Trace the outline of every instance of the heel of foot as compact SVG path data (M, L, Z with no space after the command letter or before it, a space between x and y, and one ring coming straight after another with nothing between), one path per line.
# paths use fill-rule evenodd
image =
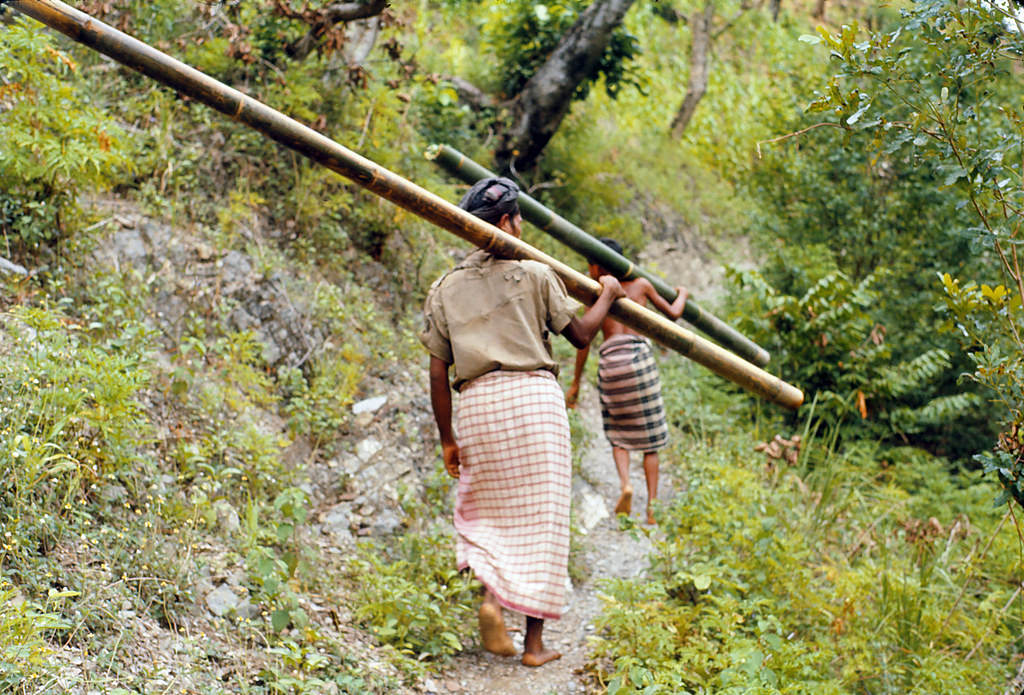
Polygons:
M511 656L516 654L516 649L506 630L500 607L484 603L480 608L478 614L482 645L489 652L503 656Z
M633 493L632 488L627 486L623 489L619 499L614 509L614 514L630 514L631 510L631 504Z
M560 652L545 650L537 652L528 652L524 653L521 661L524 666L535 667L541 666L551 661L558 659L562 656Z

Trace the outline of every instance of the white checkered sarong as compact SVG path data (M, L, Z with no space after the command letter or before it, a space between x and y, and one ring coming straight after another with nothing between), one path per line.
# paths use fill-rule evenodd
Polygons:
M455 431L461 459L454 519L458 568L471 567L479 580L493 592L503 606L536 618L558 619L564 610L568 560L571 483L571 455L569 426L562 391L552 372L540 370L527 372L494 371L473 380L460 393Z
M650 452L666 447L668 432L661 392L659 373L648 340L632 334L619 334L608 339L599 348L598 382L605 433L612 445L623 449Z

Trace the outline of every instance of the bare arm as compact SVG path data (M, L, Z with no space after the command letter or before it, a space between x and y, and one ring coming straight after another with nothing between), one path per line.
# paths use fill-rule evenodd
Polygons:
M574 408L577 402L580 386L580 380L589 354L590 346L588 345L580 349L578 349L575 362L573 380L566 394L566 403L568 408Z
M441 442L444 465L448 473L455 478L459 478L459 450L454 437L452 426L452 402L451 391L448 376L449 365L441 359L431 355L430 368L430 381L431 403Z
M612 276L606 275L598 278L602 285L602 291L596 302L588 308L582 317L574 317L561 333L577 350L588 346L599 329L613 302L626 295L618 281Z
M644 284L644 296L651 301L655 308L674 320L678 319L682 316L688 297L688 292L684 286L676 286L677 294L675 299L671 304L659 294L648 280L641 278Z

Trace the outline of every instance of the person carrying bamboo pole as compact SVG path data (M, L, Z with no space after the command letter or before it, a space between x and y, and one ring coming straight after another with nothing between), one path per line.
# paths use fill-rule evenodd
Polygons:
M425 327L419 338L430 354L431 400L447 472L457 480L454 520L458 569L471 568L486 590L478 613L483 648L506 657L516 653L502 616L502 606L527 616L522 664L537 667L562 655L543 646L543 620L562 617L568 571L571 466L570 433L565 405L550 347L551 333L563 334L578 349L590 344L615 299L625 295L618 281L610 276L601 277L600 298L578 318L579 303L569 297L561 280L548 266L534 261L503 260L481 250L473 253L433 284L424 305ZM461 208L519 238L521 234L517 184L506 178L490 177L477 182L460 201ZM453 430L451 386L459 392L458 412ZM454 367L453 385L449 384L449 368Z
M633 492L629 477L630 451L642 451L647 494L646 517L647 524L655 524L652 505L657 496L660 463L658 451L667 445L668 431L661 393L660 378L649 341L628 327L611 318L605 318L602 325L603 341L599 349L598 383L604 429L609 440L621 487L620 496L614 510L616 514L631 512ZM689 293L683 286L676 287L677 295L672 304L663 298L648 280L642 277L632 280L623 280L621 284L628 298L643 306L649 301L660 311L673 320L680 319ZM578 397L581 377L589 352L589 344L578 350L572 383L566 394L566 404L574 408ZM602 242L618 254L622 254L621 246L614 239L602 238ZM608 273L597 264L590 264L589 271L594 279Z

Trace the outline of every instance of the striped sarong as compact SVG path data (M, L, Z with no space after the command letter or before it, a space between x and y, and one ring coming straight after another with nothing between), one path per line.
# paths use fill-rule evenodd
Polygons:
M571 459L570 434L563 393L554 375L547 370L525 372L493 371L473 380L460 391L456 428L461 464L455 503L456 554L459 570L469 566L505 607L536 618L557 619L563 614L566 596L571 488Z
M598 381L605 434L612 445L624 449L651 452L665 447L669 438L661 392L659 373L648 341L640 336L622 333L606 340L599 349Z

